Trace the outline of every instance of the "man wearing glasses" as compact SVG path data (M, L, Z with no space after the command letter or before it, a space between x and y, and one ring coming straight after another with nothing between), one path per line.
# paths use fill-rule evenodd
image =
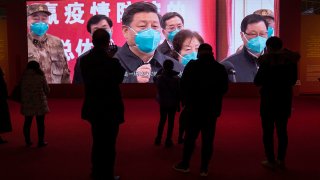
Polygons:
M258 70L259 66L257 59L263 54L266 46L266 42L268 37L268 24L264 18L260 15L254 14L250 14L243 19L241 23L241 36L244 46L242 50L228 57L221 62L226 68L227 72L231 72L234 73L234 76L229 76L229 82L253 82L255 76Z
M162 44L158 46L158 50L162 53L168 56L173 57L172 53L173 47L172 42L174 37L180 30L184 28L184 20L182 16L179 13L175 12L168 12L162 16L160 23L162 30L162 32L166 39L164 40Z

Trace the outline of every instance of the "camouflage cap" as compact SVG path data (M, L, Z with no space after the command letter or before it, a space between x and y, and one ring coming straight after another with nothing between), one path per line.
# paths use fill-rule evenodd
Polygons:
M273 19L274 19L274 15L273 11L272 11L268 9L258 9L260 10L256 10L253 14L257 14L263 16L269 17Z
M34 13L39 12L43 12L49 15L50 17L51 13L52 12L49 12L47 5L43 4L38 4L39 3L35 4L32 4L27 6L27 16L28 16Z

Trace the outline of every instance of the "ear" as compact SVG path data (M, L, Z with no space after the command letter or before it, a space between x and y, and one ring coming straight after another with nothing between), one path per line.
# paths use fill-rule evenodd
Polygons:
M243 32L240 32L240 35L242 40L245 45L247 42L245 35Z
M113 27L110 28L111 33L113 33Z
M128 26L124 26L123 24L122 29L122 33L126 40L128 40L129 34L129 32L130 30Z

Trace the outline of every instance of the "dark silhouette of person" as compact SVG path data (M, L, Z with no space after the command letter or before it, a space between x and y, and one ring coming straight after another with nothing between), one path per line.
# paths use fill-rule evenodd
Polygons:
M221 113L223 96L228 91L228 76L224 66L216 61L213 55L212 48L209 44L204 43L200 45L197 56L199 60L191 60L186 66L181 78L181 85L182 97L185 102L185 110L188 117L186 120L186 131L182 161L172 167L179 172L189 172L189 164L195 145L196 140L201 131L202 136L201 159L200 176L207 176L209 163L213 152L213 144L216 126L216 122Z
M119 125L124 122L124 107L119 84L121 84L124 76L125 71L117 59L110 57L108 52L110 37L109 33L104 29L98 29L93 33L92 40L94 46L88 54L84 55L80 65L85 91L85 96L82 111L82 119L88 120L91 125L93 142L92 147L92 173L91 175L94 180L107 179L115 179L119 177L114 175L114 168L116 153L116 141L119 130Z
M118 48L115 44L111 37L113 33L113 23L111 19L105 15L99 14L91 16L87 22L87 31L92 35L94 31L101 28L106 30L109 33L110 37L110 42L108 52L109 52L109 56L113 56L116 52ZM72 82L74 84L83 84L83 81L81 76L80 65L82 58L85 55L89 52L89 50L85 52L76 59L76 63L74 67L74 74Z
M174 121L176 112L180 109L180 81L179 72L173 71L174 63L170 60L165 60L163 64L163 69L158 75L154 77L154 82L157 88L157 100L159 104L160 108L160 122L159 120L157 135L155 139L155 145L160 145L165 124L168 118L167 138L166 136L165 146L170 148L173 144L172 137L174 126Z
M288 119L291 115L292 99L293 94L292 90L297 80L297 63L300 59L300 55L287 49L282 49L282 40L278 37L274 36L269 38L266 43L267 49L267 53L259 58L260 67L254 80L254 84L260 87L260 114L262 122L263 136L263 141L265 153L267 160L262 161L262 165L269 168L274 168L277 166L284 169L285 167L285 159L288 142L287 127ZM276 128L278 139L278 151L277 160L275 160L274 147L274 125Z
M34 60L30 60L27 65L26 69L22 75L21 84L21 113L25 116L25 120L23 130L26 146L29 147L33 144L30 137L30 131L33 118L35 115L36 119L38 132L38 147L42 147L47 146L48 143L44 141L45 130L45 126L44 122L45 118L45 114L49 112L49 109L47 101L47 96L49 93L49 88L43 71L42 71L38 62Z
M0 68L0 134L8 132L11 132L12 130L10 115L8 104L7 102L8 96L7 86L4 78L4 74L1 67ZM9 141L5 140L0 136L0 144L3 144L8 142Z

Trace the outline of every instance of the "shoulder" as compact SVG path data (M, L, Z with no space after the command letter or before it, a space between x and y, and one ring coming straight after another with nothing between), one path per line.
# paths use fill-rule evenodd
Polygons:
M50 44L54 43L55 44L62 44L62 40L58 37L50 34L47 34L47 40Z
M225 62L229 62L233 63L238 60L242 55L243 57L243 50L238 52L237 52L233 54L228 57L227 57L221 61L221 64L224 64Z

